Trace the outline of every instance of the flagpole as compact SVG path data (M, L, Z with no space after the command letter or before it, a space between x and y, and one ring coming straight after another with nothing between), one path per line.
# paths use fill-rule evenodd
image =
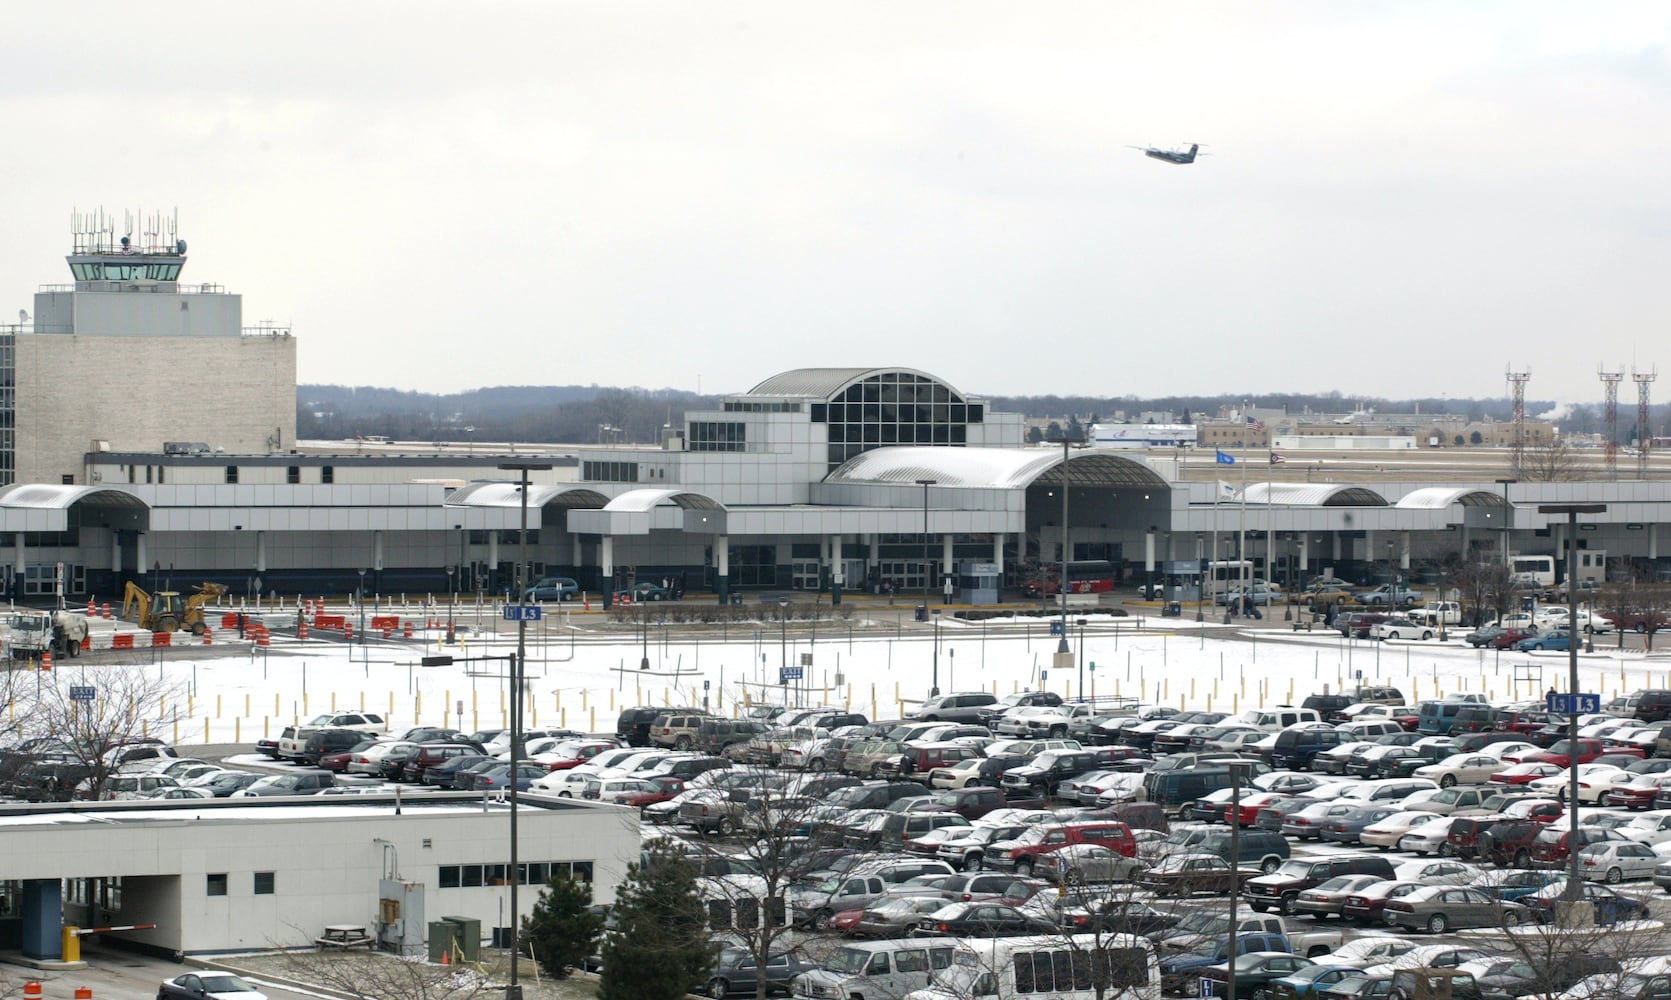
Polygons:
M1251 607L1249 566L1245 550L1246 532L1245 528L1246 510L1247 466L1246 449L1241 459L1242 475L1241 494L1239 500L1239 515L1237 544L1238 570L1238 578L1241 582L1241 595L1244 601L1244 607ZM1245 412L1244 406L1244 436L1246 435Z

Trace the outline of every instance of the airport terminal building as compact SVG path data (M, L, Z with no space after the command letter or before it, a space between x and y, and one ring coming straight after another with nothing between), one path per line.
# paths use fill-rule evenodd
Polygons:
M1023 419L932 373L905 367L799 369L774 374L667 429L657 447L526 446L458 452L429 446L302 445L294 440L296 342L290 331L243 325L241 298L213 285L183 286L184 241L121 245L95 229L79 234L69 258L74 284L42 288L30 323L0 330L0 559L5 596L24 602L116 595L130 579L146 587L216 580L242 593L393 593L500 592L512 587L523 501L512 464L540 463L527 498L531 573L571 576L596 594L644 581L677 580L686 591L737 592L938 590L948 577L972 594L975 581L1023 582L1037 564L1069 559L1109 561L1125 580L1239 552L1268 576L1365 575L1390 565L1401 571L1451 552L1558 552L1564 519L1536 512L1540 503L1606 503L1583 527L1579 545L1621 567L1661 572L1660 533L1671 521L1671 485L1657 480L1501 484L1490 477L1456 481L1272 482L1244 463L1208 480L1188 473L1213 462L1191 448L1025 447ZM92 366L119 364L150 392L53 395Z

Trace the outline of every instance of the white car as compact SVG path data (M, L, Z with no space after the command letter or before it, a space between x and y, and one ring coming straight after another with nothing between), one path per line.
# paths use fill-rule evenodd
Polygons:
M1598 803L1606 792L1633 779L1634 775L1620 768L1605 764L1581 764L1578 768L1578 797L1580 802ZM1531 781L1527 787L1538 793L1553 796L1565 802L1570 784L1570 776L1566 771L1559 774Z
M237 975L216 971L204 970L184 974L163 982L157 993L158 1000L203 1000L267 1000L266 996Z
M1388 849L1400 846L1401 839L1423 825L1439 817L1437 813L1421 810L1405 810L1391 815L1364 828L1360 833L1359 841L1364 845Z
M1414 776L1436 781L1442 789L1458 785L1483 785L1489 783L1491 776L1502 771L1508 766L1499 758L1483 753L1453 754L1438 763L1417 768Z
M1373 624L1370 629L1370 638L1378 640L1427 640L1433 638L1436 633L1436 626L1420 624L1407 618L1396 617Z
M1072 800L1084 805L1103 803L1102 795L1118 792L1110 801L1134 801L1137 792L1142 786L1142 774L1109 770L1088 773L1064 782L1059 786L1057 794L1059 798Z
M1407 938L1376 934L1371 934L1342 943L1327 953L1313 957L1312 962L1321 965L1342 965L1360 967L1392 961L1415 947L1415 943Z
M416 745L410 741L390 740L377 743L353 754L345 768L346 773L363 774L381 777L381 760L394 750Z
M1581 848L1578 855L1580 871L1585 879L1615 884L1625 879L1652 878L1655 868L1664 860L1647 845L1632 841L1607 841L1590 844Z
M987 759L980 757L973 757L953 764L934 768L929 772L928 783L930 788L962 788L983 783L978 771Z
M1394 881L1416 881L1428 885L1467 885L1473 883L1481 873L1479 869L1455 860L1440 859L1408 861L1394 866Z
M1416 827L1401 837L1397 843L1397 848L1422 856L1444 852L1454 817L1445 816L1431 820Z
M1633 816L1626 823L1616 829L1619 833L1633 840L1651 847L1664 843L1671 842L1671 810L1655 810ZM1659 778L1663 775L1653 775L1648 777Z
M608 778L601 780L600 786L595 795L596 800L611 803L619 803L629 796L654 791L654 786L646 780L633 778Z

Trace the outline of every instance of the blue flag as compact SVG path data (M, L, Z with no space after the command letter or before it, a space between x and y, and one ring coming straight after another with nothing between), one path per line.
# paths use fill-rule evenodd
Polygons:
M1220 450L1215 450L1217 464L1235 464L1236 460L1234 457Z

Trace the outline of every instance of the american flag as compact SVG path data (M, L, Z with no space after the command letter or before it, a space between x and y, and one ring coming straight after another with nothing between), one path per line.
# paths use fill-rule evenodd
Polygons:
M1251 416L1247 416L1247 424L1254 430L1261 431L1265 430L1265 426L1263 422Z

